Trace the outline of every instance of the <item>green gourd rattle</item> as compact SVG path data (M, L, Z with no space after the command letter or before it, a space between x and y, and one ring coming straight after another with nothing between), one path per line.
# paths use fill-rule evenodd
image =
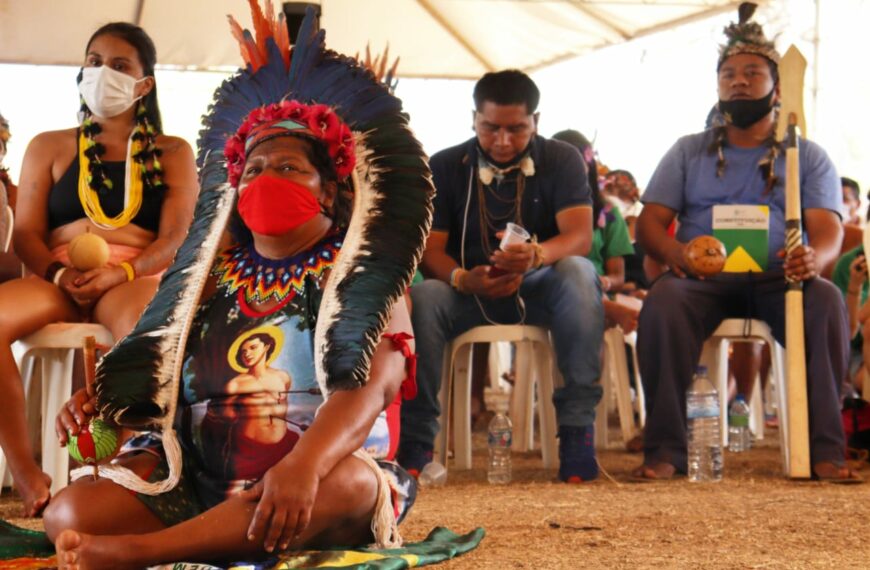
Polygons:
M98 463L112 456L118 448L120 432L117 428L100 419L95 417L80 429L78 434L68 434L67 450L71 457L78 462L85 465L92 465L94 469L94 479L98 477ZM85 378L88 394L92 393L92 388L95 377L96 357L96 342L94 336L87 336L84 342L84 358Z

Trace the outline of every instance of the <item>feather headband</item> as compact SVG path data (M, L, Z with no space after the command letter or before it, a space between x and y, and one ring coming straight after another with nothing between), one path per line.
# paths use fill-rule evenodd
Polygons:
M725 44L720 46L720 54L717 67L718 70L727 58L739 54L750 54L762 56L778 65L780 60L780 56L775 47L774 43L766 38L762 28L758 23L749 21L754 14L757 5L751 2L744 2L738 7L738 22L730 24L724 30L727 40Z
M353 136L352 132L327 105L306 105L296 101L282 101L259 107L250 112L234 135L227 139L224 150L229 183L234 187L238 186L247 157L254 147L267 140L280 136L304 135L319 139L324 143L333 161L339 180L343 179L352 173L356 161Z

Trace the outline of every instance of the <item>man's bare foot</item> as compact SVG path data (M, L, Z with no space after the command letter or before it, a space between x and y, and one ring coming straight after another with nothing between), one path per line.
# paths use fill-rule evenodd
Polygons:
M38 517L47 505L50 499L50 492L51 478L45 473L36 468L33 475L18 477L14 477L15 487L23 502L23 516L28 517Z
M843 484L854 484L863 483L863 478L845 465L840 466L830 462L821 462L815 464L812 469L814 478L821 481Z
M102 537L89 535L71 530L65 530L59 534L55 541L56 554L58 570L88 570L138 568L142 566L129 562L126 555L130 554L130 548L125 548L118 536Z
M643 464L631 472L630 477L632 481L642 482L653 481L662 481L672 479L676 473L676 468L670 464L665 462L661 462L653 465L649 465Z

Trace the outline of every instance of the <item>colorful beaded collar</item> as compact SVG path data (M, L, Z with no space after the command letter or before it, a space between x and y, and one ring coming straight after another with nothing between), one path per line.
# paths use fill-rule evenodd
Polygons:
M211 274L219 276L218 287L225 289L228 295L238 293L240 301L244 300L247 304L267 302L270 298L282 303L304 293L305 281L309 275L317 279L328 269L332 267L343 242L344 234L334 230L308 251L282 259L268 259L258 254L253 247L253 243L231 247L218 254L218 261Z

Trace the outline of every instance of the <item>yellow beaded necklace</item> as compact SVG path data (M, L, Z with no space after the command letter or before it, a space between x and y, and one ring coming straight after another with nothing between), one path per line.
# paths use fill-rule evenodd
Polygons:
M84 211L88 218L96 225L104 229L113 230L127 225L138 213L142 205L143 189L143 178L145 174L145 166L142 156L145 126L138 122L128 141L125 172L124 205L123 210L116 216L110 217L105 213L100 203L99 194L95 187L100 188L95 182L92 163L101 164L96 141L85 133L90 131L84 123L79 136L79 168L78 195ZM101 184L109 191L113 191L111 180L101 175ZM89 116L85 122L91 121Z

